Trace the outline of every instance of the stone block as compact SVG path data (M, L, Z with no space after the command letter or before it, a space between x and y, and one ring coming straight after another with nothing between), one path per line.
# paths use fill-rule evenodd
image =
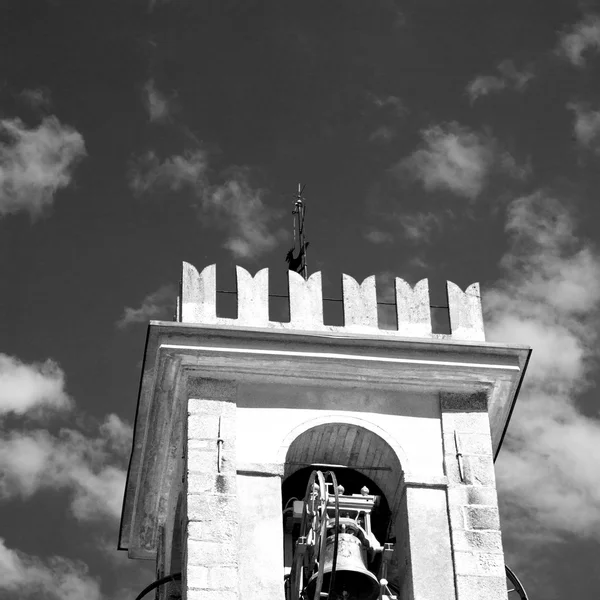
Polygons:
M188 538L187 543L187 564L190 565L215 566L220 565L237 565L238 559L238 551L237 544L233 543L207 541L203 540L193 540Z
M456 581L458 596L458 600L507 600L508 596L507 591L507 586L505 577L489 576L489 577L457 575Z
M237 522L222 520L205 520L201 521L189 521L188 526L187 535L189 539L196 540L226 542L237 541L239 534L239 527Z
M475 531L458 529L452 528L452 543L455 551L472 552L481 552L499 554L503 554L502 541L500 531Z
M500 526L499 514L497 508L481 506L464 506L466 529L477 530L499 530Z
M187 502L188 510L187 514L190 521L214 520L232 520L237 523L238 517L238 502L237 495L233 494L215 494L211 495L192 493L188 493L187 498Z
M485 505L495 507L497 506L497 492L495 488L491 486L484 487L469 485L458 485L448 487L448 497L451 504L469 505L467 504Z
M459 447L463 455L477 455L492 456L492 444L490 435L479 433L459 433L458 436ZM456 455L456 445L453 433L444 433L444 454Z
M238 592L233 590L213 590L191 589L187 589L187 600L238 600Z
M495 487L495 470L491 457L471 456L465 456L463 460L465 476L465 482L474 486L480 486Z
M199 414L190 414L188 417L187 427L188 437L189 440L198 439L214 439L216 444L219 431L219 415L210 415L198 413Z
M187 588L192 588L206 590L237 590L238 584L238 571L237 566L214 566L192 565L188 564L187 575Z
M489 417L487 412L442 412L442 432L451 434L456 430L459 434L466 433L473 433L486 434L490 437L490 430Z
M504 561L503 554L495 553L490 553L462 551L454 551L455 568L457 575L494 576L501 577L504 573Z

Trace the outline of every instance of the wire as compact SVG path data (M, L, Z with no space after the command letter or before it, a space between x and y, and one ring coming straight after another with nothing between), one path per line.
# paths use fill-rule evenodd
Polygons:
M161 578L155 581L149 585L137 596L135 600L140 600L145 596L151 591L163 585L172 581L181 581L182 573L175 573Z

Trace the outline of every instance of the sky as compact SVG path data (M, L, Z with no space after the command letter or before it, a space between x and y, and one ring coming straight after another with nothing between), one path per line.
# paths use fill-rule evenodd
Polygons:
M153 564L130 560L115 547L148 319L171 319L183 259L199 268L216 262L219 288L234 290L234 265L253 271L269 266L272 293L286 292L286 253L292 245L292 207L298 181L305 185L309 272L322 271L325 296L340 297L342 272L360 279L375 273L380 299L390 299L394 275L413 283L429 277L433 304L443 304L445 281L482 284L487 340L529 344L534 354L496 467L506 559L533 598L594 600L600 587L600 420L597 397L600 296L600 204L600 3L569 0L354 0L257 2L253 0L5 0L0 10L0 276L3 285L0 322L0 598L131 600L155 577ZM325 322L340 324L339 306L329 302ZM224 297L221 316L234 316Z

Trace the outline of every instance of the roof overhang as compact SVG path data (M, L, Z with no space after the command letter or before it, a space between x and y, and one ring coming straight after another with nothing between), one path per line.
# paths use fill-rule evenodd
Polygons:
M217 326L193 325L183 323L153 321L149 324L136 414L133 444L126 485L118 548L129 551L131 558L155 558L158 526L164 522L172 476L178 460L178 445L189 376L249 382L285 382L296 385L319 384L387 389L417 388L472 393L486 391L494 455L499 452L531 352L529 347L483 342L458 341L445 338L433 339L389 337L370 335Z

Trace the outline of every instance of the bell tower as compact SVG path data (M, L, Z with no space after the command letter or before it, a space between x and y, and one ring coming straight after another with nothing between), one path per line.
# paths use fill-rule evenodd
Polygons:
M397 326L394 331L378 329L375 277L360 282L343 275L344 326L325 326L320 272L305 278L289 271L290 322L269 321L268 269L253 275L237 267L237 319L216 316L216 268L212 264L200 272L184 262L177 322L151 322L148 331L119 541L130 557L156 561L157 598L196 600L310 600L323 598L355 600L507 600L507 591L493 463L502 442L530 353L530 348L485 342L479 287L475 283L464 291L448 281L447 289L451 334L432 334L427 279L412 286L398 277L395 281Z

